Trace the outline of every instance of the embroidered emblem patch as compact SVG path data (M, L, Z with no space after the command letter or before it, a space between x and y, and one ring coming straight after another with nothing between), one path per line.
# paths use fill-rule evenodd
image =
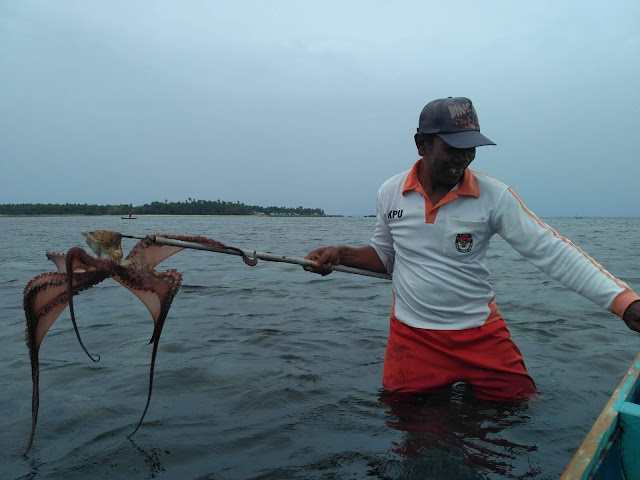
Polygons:
M473 243L472 235L468 233L463 234L457 234L455 241L455 245L457 250L462 253L467 253L471 251Z

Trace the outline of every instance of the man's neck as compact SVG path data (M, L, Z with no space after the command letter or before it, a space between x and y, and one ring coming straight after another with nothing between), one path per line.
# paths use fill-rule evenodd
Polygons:
M447 185L439 184L434 178L431 168L423 158L423 159L418 169L418 179L429 199L434 206L447 195L446 194L456 185Z

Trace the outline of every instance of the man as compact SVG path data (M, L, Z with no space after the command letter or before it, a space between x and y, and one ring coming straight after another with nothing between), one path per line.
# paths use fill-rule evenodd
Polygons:
M449 98L429 102L421 112L415 141L420 158L412 168L387 180L380 188L377 201L377 221L370 245L362 247L334 246L317 249L306 256L316 264L306 270L326 275L338 264L393 274L393 306L383 374L383 385L391 392L434 392L459 381L468 382L477 398L502 401L522 400L537 393L535 384L527 372L520 352L514 343L495 303L486 262L486 254L491 236L497 233L528 260L549 275L580 294L621 317L631 330L640 331L640 297L625 284L612 276L591 258L536 217L510 187L491 177L468 168L475 157L476 147L496 144L481 134L476 112L471 101L463 97Z

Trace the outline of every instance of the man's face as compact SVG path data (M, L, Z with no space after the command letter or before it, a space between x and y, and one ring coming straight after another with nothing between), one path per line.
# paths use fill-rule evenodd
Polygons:
M462 179L465 170L474 159L476 151L475 147L464 149L458 149L450 146L436 136L432 145L424 142L421 154L422 153L424 160L430 168L432 175L432 180L439 185L452 187Z

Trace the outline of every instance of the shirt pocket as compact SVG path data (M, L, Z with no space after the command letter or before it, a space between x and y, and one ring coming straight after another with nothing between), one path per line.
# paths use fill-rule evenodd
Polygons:
M489 237L488 221L472 221L453 218L449 218L446 223L443 248L443 253L451 257L464 262L473 260L484 251L486 251L487 244Z

